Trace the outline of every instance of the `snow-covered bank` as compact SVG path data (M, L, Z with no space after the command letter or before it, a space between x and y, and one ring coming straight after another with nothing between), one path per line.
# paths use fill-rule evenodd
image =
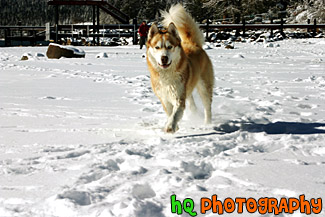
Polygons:
M325 190L325 90L325 45L322 39L288 40L276 42L279 46L268 47L263 44L236 44L235 49L214 48L207 51L214 65L216 83L213 102L213 125L203 126L202 114L186 114L180 125L180 131L173 135L167 135L161 131L166 118L161 106L151 90L149 77L142 51L136 46L110 48L104 47L83 47L86 53L86 59L68 59L52 60L38 57L25 61L19 61L22 53L45 53L47 48L0 48L0 216L95 216L156 217L177 215L170 213L170 196L175 193L178 199L193 198L198 203L200 198L217 194L220 199L240 197L278 197L297 197L304 193L308 199L323 197ZM95 58L104 51L109 58ZM305 216L296 212L292 217ZM257 213L250 214L244 216L261 216ZM200 216L215 216L211 213ZM234 213L223 216L238 216Z

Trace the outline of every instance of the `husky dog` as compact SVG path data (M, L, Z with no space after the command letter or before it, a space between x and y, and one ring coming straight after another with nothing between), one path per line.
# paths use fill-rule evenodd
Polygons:
M185 101L188 100L191 111L196 111L196 106L192 94L194 88L197 88L199 94L202 100L204 106L205 122L207 124L211 123L211 108L214 80L213 66L207 54L202 48L204 41L203 35L196 23L180 4L171 7L169 12L162 12L164 18L163 23L166 29L158 29L157 25L153 24L149 31L147 43L147 62L151 78L151 84L154 92L160 100L165 111L168 117L165 129L166 132L173 133L178 130L178 123L182 118L185 107Z

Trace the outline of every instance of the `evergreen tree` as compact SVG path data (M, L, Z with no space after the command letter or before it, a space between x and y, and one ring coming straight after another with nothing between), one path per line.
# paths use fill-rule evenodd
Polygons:
M160 10L168 10L172 4L182 3L199 23L208 18L212 19L231 18L238 23L242 17L254 15L263 13L267 13L271 16L277 17L281 10L287 10L292 18L293 22L303 22L294 19L299 13L306 12L302 19L306 20L307 18L312 19L316 18L320 22L325 22L325 13L324 0L165 0L109 0L107 1L128 15L131 19L136 18L139 20L157 21L160 16ZM47 6L47 0L0 0L0 25L17 25L21 22L21 25L44 25L47 21L54 25L55 13L54 6ZM60 18L59 23L64 24L90 22L92 21L92 7L86 6L60 6ZM101 23L119 23L115 20L111 16L101 11L100 15Z

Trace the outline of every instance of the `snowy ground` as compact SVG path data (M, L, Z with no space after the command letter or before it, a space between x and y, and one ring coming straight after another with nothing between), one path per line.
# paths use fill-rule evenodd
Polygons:
M31 60L20 61L22 54L28 52L33 55L46 52L46 47L0 48L0 216L34 216L98 216L149 217L178 216L171 213L170 196L175 193L179 200L189 197L195 200L195 211L199 212L199 198L217 194L219 199L242 197L257 199L261 197L298 197L304 193L307 199L325 197L325 45L323 39L287 40L274 43L275 47L267 47L262 44L236 44L236 49L215 48L207 51L213 62L216 82L213 101L213 125L203 126L203 115L186 113L180 125L180 131L173 135L167 135L162 131L166 118L160 103L151 91L149 77L142 51L137 46L115 47L85 47L86 59L70 59L50 60L44 57L35 57ZM95 58L101 52L106 52L109 58ZM243 216L262 216L257 213L247 214ZM306 216L295 212L294 217ZM216 216L211 213L200 216ZM223 216L239 216L235 213ZM263 216L272 217L272 213Z

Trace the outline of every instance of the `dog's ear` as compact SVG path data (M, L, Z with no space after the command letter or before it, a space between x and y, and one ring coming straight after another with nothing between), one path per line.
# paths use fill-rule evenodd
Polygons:
M168 33L174 35L177 39L181 40L176 27L174 23L170 23L167 29Z
M149 28L148 41L153 37L153 36L159 32L157 25L154 23L153 25L152 23L150 30Z

